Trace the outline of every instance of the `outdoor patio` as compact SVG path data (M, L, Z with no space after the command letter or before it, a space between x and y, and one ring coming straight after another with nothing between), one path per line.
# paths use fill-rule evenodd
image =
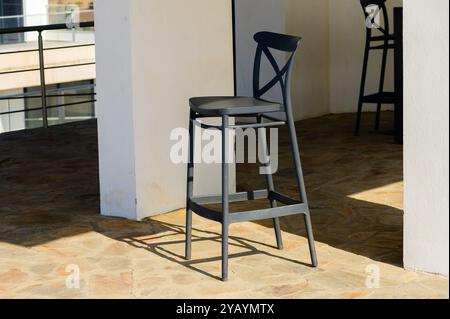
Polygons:
M101 298L105 297L140 298L449 298L448 278L404 270L402 266L403 244L402 145L393 144L391 112L382 113L381 132L372 132L373 117L365 115L361 136L353 137L354 115L334 115L298 122L298 129L306 183L311 209L320 266L316 269L309 267L309 254L302 215L281 219L285 248L282 252L275 248L275 237L271 222L232 225L230 231L230 280L225 283L220 281L220 225L194 217L193 261L184 261L184 209L139 223L100 216L99 196L97 136L96 121L91 121L0 135L0 298ZM282 192L295 196L295 180L288 152L282 150L290 146L282 130L280 134L280 170L275 182ZM263 186L264 181L253 165L240 165L238 169L239 189L244 190ZM73 265L80 267L80 289L67 289L66 280ZM370 287L370 271L379 269L380 287ZM266 201L255 205L267 206Z

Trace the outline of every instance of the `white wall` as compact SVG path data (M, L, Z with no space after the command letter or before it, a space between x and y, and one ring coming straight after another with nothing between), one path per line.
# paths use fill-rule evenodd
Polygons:
M330 38L330 52L329 56L330 78L330 113L356 113L359 94L364 52L366 31L362 9L358 0L329 0L330 4L329 16ZM366 88L366 93L376 93L378 90L381 66L382 54L381 50L376 51L371 51ZM393 91L393 55L392 50L389 51L388 61L385 86L385 90L389 91ZM386 2L390 18L390 23L391 33L393 33L393 8L402 5L403 0L390 0ZM366 104L363 111L374 111L377 106ZM393 106L384 106L385 109L393 109Z
M158 0L133 0L133 45L135 52L133 62L134 74L135 120L136 138L136 162L138 198L138 211L140 215L157 214L180 208L185 206L186 184L186 165L176 165L171 162L169 156L172 144L169 140L170 132L176 127L187 127L189 111L188 99L193 96L224 95L233 95L234 91L232 19L231 0L193 0L188 2L183 0L166 0L162 2ZM219 167L212 165L205 165L196 170L195 193L219 194L221 190Z
M254 34L261 31L267 31L281 33L285 33L285 16L283 0L235 0L235 9L236 47L236 73L237 95L244 96L253 96L253 72L255 53L257 45L253 38ZM261 69L261 84L264 84L272 79L275 74L269 63L264 63ZM267 93L264 98L274 101L282 102L282 96L281 91L277 87ZM285 59L283 54L278 54L274 51L274 56L281 65Z
M173 164L169 158L171 146L170 133L174 128L187 127L189 111L188 99L193 96L216 95L233 95L233 50L231 4L230 0L193 0L188 2L183 0L128 0L97 0L96 5L97 70L97 90L98 94L101 196L103 214L138 219L185 207L186 165ZM196 193L219 193L221 188L218 166L202 167L196 173ZM111 28L121 30L117 35Z
M292 88L294 117L298 120L323 115L329 113L329 56L328 0L236 0L236 23L237 67L237 95L252 95L252 78L254 55L256 47L253 38L254 33L261 31L268 31L292 34L303 37L298 53L293 76L293 84ZM273 78L274 73L269 65L265 64L262 73L262 83ZM281 101L281 94L277 87L268 93L264 98ZM281 65L285 59L284 54L279 54L275 56Z
M329 4L329 0L285 0L286 22L286 29L287 33L303 37L302 38L293 76L293 106L296 120L320 116L329 113Z
M449 43L449 29L448 20L449 2L445 0L424 1L418 0L407 0L404 5L405 22L404 29L405 77L404 125L405 129L405 204L404 261L407 268L448 275L449 271Z

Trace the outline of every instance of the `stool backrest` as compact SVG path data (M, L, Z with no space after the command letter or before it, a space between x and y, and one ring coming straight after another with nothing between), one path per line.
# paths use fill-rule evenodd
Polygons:
M255 98L260 98L278 84L280 84L283 97L283 101L285 110L292 117L291 96L291 78L296 52L301 38L287 35L269 32L260 32L255 34L254 39L258 43L255 59L253 77L253 92ZM260 82L260 75L263 52L273 68L275 72L275 77L266 84L261 87ZM273 49L284 52L288 55L287 62L282 68L277 62L270 50Z
M368 13L366 8L371 5L378 6L379 12L376 14L382 14L384 22L384 26L378 26L377 29L383 33L385 35L389 35L389 18L388 11L386 5L386 0L360 0L361 5L363 9L364 15L366 20L366 22L369 17L370 19L369 13ZM371 34L371 29L366 23L366 26L368 34ZM375 18L373 15L371 23L374 24L374 20Z

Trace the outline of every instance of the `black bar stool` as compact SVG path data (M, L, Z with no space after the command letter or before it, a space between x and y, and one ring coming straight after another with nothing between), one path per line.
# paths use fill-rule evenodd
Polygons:
M384 87L388 49L395 49L394 41L395 39L394 35L389 33L389 18L387 9L385 4L386 0L360 0L364 13L366 21L366 40L363 67L361 84L359 98L357 120L355 131L355 135L359 135L363 104L366 103L370 103L377 104L377 112L376 116L375 129L378 130L380 123L381 108L382 104L396 104L395 92L385 92ZM383 50L381 68L381 72L378 92L374 94L365 95L365 90L369 58L370 50ZM374 18L382 12L384 23L384 27L376 25ZM378 11L371 15L367 12L366 8L371 5L378 6ZM381 35L375 36L372 35L373 28L378 29L381 33Z
M290 90L293 65L300 38L291 36L267 32L262 32L255 34L254 38L258 45L256 53L254 69L254 97L198 97L190 99L190 125L189 161L187 176L187 205L186 228L186 259L191 259L192 211L205 218L222 223L222 280L226 281L228 277L228 230L230 224L240 222L273 219L277 243L279 250L283 248L279 218L285 216L297 214L304 214L312 264L315 268L318 265L309 210L302 171L298 144L292 111ZM266 173L267 189L233 194L229 194L229 147L230 143L229 130L252 127L258 129L262 140L262 153L267 155L267 142L264 128L279 125L287 125L289 129L296 172L296 177L299 194L299 199L293 199L276 192L269 167ZM194 168L194 125L198 125L205 129L217 129L222 131L222 192L220 196L201 197L193 198ZM236 202L256 199L268 199L272 208L259 210L230 213L229 208L229 202ZM275 77L264 86L260 87L260 77L261 59L264 52L276 73ZM261 99L261 97L277 84L281 86L284 101L283 105ZM281 69L272 54L270 48L291 54L286 64ZM229 124L230 117L242 117L252 117L257 120L255 124L242 126ZM206 125L197 121L198 118L222 117L222 126L217 126ZM205 205L222 203L222 212L209 209ZM281 207L276 206L278 202L286 205ZM264 164L270 167L270 162Z

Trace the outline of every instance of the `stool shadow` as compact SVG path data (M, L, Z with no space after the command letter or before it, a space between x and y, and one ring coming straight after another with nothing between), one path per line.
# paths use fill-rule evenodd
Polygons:
M118 239L122 242L126 243L136 248L147 250L154 254L171 262L176 263L196 272L214 279L221 280L221 277L214 275L194 266L196 265L221 261L221 256L217 256L192 260L186 260L185 257L166 248L166 246L180 244L184 244L186 240L177 240L154 243L148 242L148 240L153 240L185 234L185 227L178 225L152 220L147 222L152 224L156 223L161 226L173 232L172 234L163 235L146 239L126 237ZM277 247L256 241L236 236L229 236L230 241L228 245L246 249L247 251L228 255L230 259L261 254L269 257L281 259L281 260L312 268L310 264L288 258L257 249L254 245L261 245L272 249ZM193 235L192 243L198 242L211 241L221 243L221 238L220 234L210 231L193 228L193 231L203 234L207 237Z

